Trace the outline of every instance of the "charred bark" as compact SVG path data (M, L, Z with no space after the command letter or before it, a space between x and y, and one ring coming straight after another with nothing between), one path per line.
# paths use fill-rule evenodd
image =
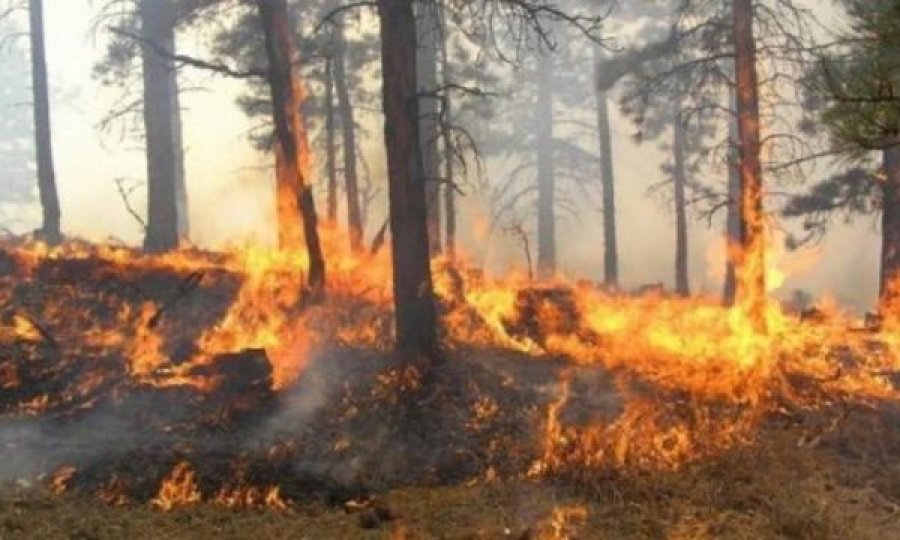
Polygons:
M60 206L56 183L53 158L50 116L50 109L44 33L43 10L43 0L29 0L29 13L33 94L34 102L33 106L37 171L39 195L42 207L42 226L38 233L43 240L52 245L58 244L62 239L60 224Z
M736 301L745 309L758 330L764 330L766 298L765 271L765 252L762 173L760 161L761 140L760 135L758 84L756 61L756 45L753 30L753 0L734 0L733 8L738 126L740 165L740 190L739 209L741 245L736 263L737 281Z
M345 189L347 200L348 227L350 235L351 249L357 251L363 249L363 240L364 234L362 216L360 205L359 184L357 166L356 143L356 128L354 112L350 94L346 70L347 54L343 23L343 18L335 27L334 80L338 103L338 109L341 127L344 168Z
M550 277L556 272L556 247L555 184L554 171L553 94L552 90L554 65L552 57L548 51L540 54L537 72L538 93L535 114L538 203L538 275L542 278Z
M412 0L378 0L382 54L383 90L383 104L385 116L385 139L389 179L389 200L397 349L401 351L431 355L436 349L436 318L428 241L426 201L425 196L425 175L419 143L419 109L416 70L416 31Z
M604 269L604 283L607 287L615 288L619 285L618 264L617 229L615 198L615 183L608 99L606 91L600 87L599 83L602 79L600 71L602 64L599 50L595 49L595 75L598 85L596 90L597 108L597 120L601 165L601 186L603 206Z
M420 96L420 147L422 151L426 182L426 197L429 244L433 255L441 251L440 166L438 147L440 139L439 111L439 102L435 93L438 87L438 74L440 26L437 2L419 2L416 20L417 42L417 79Z
M885 180L882 185L882 243L880 273L880 298L883 305L893 304L897 302L900 291L898 279L900 275L900 148L895 141L883 151L883 165L885 176Z
M169 0L142 0L139 9L141 24L143 79L143 115L146 143L148 203L146 232L143 249L150 252L159 252L177 249L181 239L188 235L187 200L184 172L181 126L176 66L172 58L175 52L175 25L174 8Z
M675 271L676 293L682 296L690 296L688 265L688 244L686 194L687 174L686 167L685 128L681 121L680 114L681 107L680 102L676 102L675 113L673 119L673 190L676 219L676 240Z
M322 291L325 283L325 263L318 234L317 218L311 186L308 180L310 160L307 135L300 118L303 90L294 70L294 61L297 55L289 25L285 0L257 0L265 40L268 65L268 81L270 88L276 139L276 182L279 234L279 242L282 249L300 248L300 227L301 223L309 261L309 286L315 292Z

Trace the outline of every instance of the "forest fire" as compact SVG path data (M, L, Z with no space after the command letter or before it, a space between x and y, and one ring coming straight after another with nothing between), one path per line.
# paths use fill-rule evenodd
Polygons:
M883 538L900 526L900 140L897 134L900 12L883 2L848 0L812 6L805 0L698 2L443 1L142 0L63 8L94 17L90 27L103 53L90 60L94 100L68 77L89 72L71 55L69 74L49 69L72 30L58 18L46 33L44 1L0 2L0 105L29 103L30 117L5 108L0 133L0 302L0 538L274 537L353 538L376 532L395 538ZM649 220L660 212L637 204L652 193L672 211L675 225ZM95 139L75 147L89 109L102 115ZM880 230L859 232L848 221L854 214L880 215ZM835 228L852 240L823 241L837 214L849 218ZM694 259L704 249L710 261L704 280ZM188 81L208 91L199 99L181 87ZM66 166L56 169L54 149L63 147ZM237 105L238 119L226 112L223 99ZM27 64L32 84L17 88Z
M646 295L611 294L585 283L531 283L518 278L490 278L460 266L438 265L437 293L442 305L446 355L462 350L513 351L538 364L562 358L568 366L551 378L549 398L531 426L537 445L530 463L501 474L534 478L559 475L588 479L609 471L673 470L753 442L765 425L780 415L823 414L835 405L866 408L900 399L892 378L897 371L898 344L889 328L863 327L837 312L819 311L814 319L786 313L773 301L767 306L767 333L758 333L740 306L725 309L711 299L685 299L654 292ZM144 257L119 249L65 246L45 251L44 246L7 244L3 249L9 268L5 278L27 312L12 313L3 334L5 347L23 347L32 354L53 350L63 364L46 373L30 373L30 363L4 362L5 411L83 415L109 398L125 409L129 393L190 387L201 393L188 399L212 400L212 409L195 409L188 429L204 431L203 422L230 423L265 410L268 392L290 395L317 353L330 342L358 350L386 350L379 320L389 313L390 292L383 287L387 258L349 255L334 262L329 296L318 302L305 302L298 256L251 248L224 256L186 252L164 258ZM187 458L165 474L151 503L161 510L205 500L236 507L287 508L279 483L257 484L232 471L213 489ZM98 296L99 305L80 307L78 283L67 283L53 266L76 263L113 281L141 272L160 272L183 298L168 290L157 293L161 300L143 299L133 291ZM369 398L387 405L422 386L420 375L387 370L377 375ZM502 397L476 392L465 430L480 433L507 412ZM112 471L98 490L103 501L134 497L123 488L119 471ZM80 484L75 464L66 464L50 483L60 492L66 484ZM90 365L94 349L117 350L123 365ZM218 304L219 320L191 321L192 311L209 307ZM353 435L341 435L329 448L338 456L354 445ZM24 390L37 377L52 380L45 393L31 394ZM337 252L346 239L334 232L325 242ZM352 404L337 421L350 421L361 412ZM492 463L483 463L475 474L497 475ZM51 287L38 298L26 298L33 287ZM173 406L180 400L177 393L164 398ZM197 290L183 288L185 275ZM193 343L173 342L191 335ZM505 376L515 380L518 367ZM514 445L531 445L527 437Z

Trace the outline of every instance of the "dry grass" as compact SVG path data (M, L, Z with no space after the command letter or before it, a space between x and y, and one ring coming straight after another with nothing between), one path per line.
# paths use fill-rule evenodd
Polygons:
M800 449L790 433L773 433L763 446L735 451L718 459L696 464L676 473L606 478L586 487L551 481L505 480L462 486L399 489L378 495L378 507L389 509L392 519L380 521L371 510L348 512L344 507L322 503L297 504L288 511L237 511L203 503L164 514L143 506L109 508L90 498L74 496L55 497L39 490L8 489L0 501L0 538L80 539L159 538L567 538L751 539L766 538L835 539L882 539L894 537L900 525L900 513L878 486L898 484L897 472L846 463L826 449Z

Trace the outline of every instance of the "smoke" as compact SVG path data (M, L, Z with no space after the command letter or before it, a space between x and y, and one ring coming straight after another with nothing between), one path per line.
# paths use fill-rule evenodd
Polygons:
M96 127L115 97L91 78L92 66L104 48L104 36L91 33L92 6L75 2L59 2L47 6L48 60L51 80L54 138L64 229L71 234L97 240L115 237L137 245L142 233L122 203L113 180L124 177L140 183L145 175L141 141L101 137ZM273 239L271 159L252 150L246 136L254 128L233 103L244 88L243 83L188 70L182 75L186 157L194 243L208 247L251 240L269 243ZM656 143L637 144L633 139L634 127L613 108L612 129L617 191L617 210L621 274L625 287L661 282L671 286L674 280L674 220L668 207L647 196L648 189L661 179L665 153ZM835 225L821 246L821 259L814 268L788 279L779 294L786 296L800 287L817 295L829 295L860 310L874 303L878 269L878 235L867 221ZM559 220L557 234L558 259L561 272L576 278L601 279L603 253L598 163L586 159L566 164L585 171L583 186L569 190L573 211ZM473 262L497 271L523 266L524 254L517 241L499 228L485 236L490 190L479 188L473 171L460 199L459 231L461 251L471 253ZM708 223L695 218L690 221L690 273L693 290L716 295L720 288L716 267L724 262L707 257L721 242L721 216ZM359 112L365 134L363 152L375 184L383 189L369 213L369 236L386 212L381 116L376 109ZM589 129L596 116L588 102L563 111L569 124L557 127L588 150L596 151L595 135ZM485 119L498 124L509 121L506 111L533 106L517 92L487 100ZM558 63L555 92L566 94L566 81L590 71L590 63ZM489 159L482 180L492 187L503 181L510 169L501 160ZM16 214L19 230L36 227L39 214L33 205ZM184 36L179 45L189 52L204 52L201 37ZM535 217L524 212L522 220L533 235ZM138 189L132 204L143 211L144 198Z

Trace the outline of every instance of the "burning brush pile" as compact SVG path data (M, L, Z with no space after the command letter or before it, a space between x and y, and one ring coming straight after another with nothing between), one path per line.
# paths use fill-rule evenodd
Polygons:
M770 305L763 332L738 309L724 309L714 300L667 297L664 293L616 296L586 283L533 283L513 277L495 279L462 264L434 263L442 322L443 362L427 371L397 361L390 352L391 313L387 257L346 256L332 264L327 298L311 303L302 287L302 257L251 248L225 253L189 251L149 258L126 249L73 243L53 249L23 241L5 243L0 251L0 473L5 480L42 483L54 491L92 496L111 506L148 505L164 511L202 501L240 508L265 507L284 509L305 500L359 501L373 493L403 486L439 486L498 481L557 482L593 488L680 471L788 437L799 453L813 447L847 460L889 462L899 456L900 328L888 312L877 325L857 323L832 308L799 318Z

